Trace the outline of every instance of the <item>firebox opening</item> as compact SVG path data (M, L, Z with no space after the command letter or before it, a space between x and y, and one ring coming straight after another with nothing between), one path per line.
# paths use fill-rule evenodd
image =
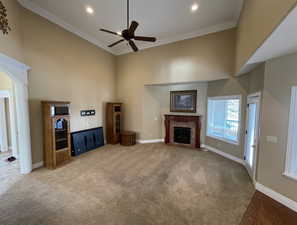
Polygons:
M174 141L175 143L186 144L191 144L191 128L179 127L174 127Z

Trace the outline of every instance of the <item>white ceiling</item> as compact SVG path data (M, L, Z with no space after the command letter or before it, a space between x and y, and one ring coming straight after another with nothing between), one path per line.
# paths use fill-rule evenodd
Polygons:
M297 28L296 30L297 22L297 6L296 6L272 33L265 41L256 51L241 70L239 74L240 75L250 71L260 63L264 62L270 59L275 58L297 52Z
M191 38L235 27L237 24L244 0L130 0L130 18L139 22L140 25L136 33L137 35L156 36L159 40L155 43L136 42L140 49L152 47L177 41ZM111 49L106 46L120 39L113 36L99 31L99 28L104 28L116 31L120 31L124 29L126 25L126 0L18 0L22 5L27 8L57 24L100 47L105 49L115 54L123 54L131 51L127 44L123 43ZM199 3L199 10L193 14L190 9L191 5L196 2ZM86 6L91 6L95 12L92 16L85 12Z

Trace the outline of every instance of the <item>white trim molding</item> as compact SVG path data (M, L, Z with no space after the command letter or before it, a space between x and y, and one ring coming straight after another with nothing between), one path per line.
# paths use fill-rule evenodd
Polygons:
M297 212L297 202L292 200L285 196L284 196L277 192L259 183L256 183L256 190L257 190L268 196L278 202L291 209L296 212Z
M137 143L142 144L156 143L160 143L164 142L164 139L154 139L150 140L137 140Z
M17 144L17 150L19 158L20 172L23 174L29 174L32 170L32 160L31 143L30 130L29 115L28 92L28 72L31 68L20 62L7 56L0 53L0 71L6 73L13 81L13 95L15 100L14 102L14 106L16 110L15 120L16 122L16 132Z
M293 86L291 92L291 100L290 109L288 129L287 149L286 156L285 170L284 172L285 176L289 177L293 179L297 180L297 165L296 167L297 161L297 153L296 148L297 144L295 136L296 136L297 132L297 86Z
M206 149L217 154L222 156L226 158L236 162L245 166L244 160L241 159L230 154L226 153L222 151L207 145L202 145L201 147Z
M35 163L32 165L32 169L34 169L32 170L40 168L44 166L44 162L42 160L41 162Z
M10 76L14 81L17 80L26 85L28 84L28 80L27 73L31 68L28 66L20 62L1 53L0 54L0 68Z

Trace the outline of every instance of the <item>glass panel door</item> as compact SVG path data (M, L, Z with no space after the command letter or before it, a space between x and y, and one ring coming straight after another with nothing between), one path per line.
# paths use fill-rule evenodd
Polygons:
M253 104L249 104L248 115L248 120L247 139L247 149L245 158L248 165L251 169L253 167L253 163L255 144L255 135L256 117L256 110L257 106L254 102Z
M257 148L258 132L259 109L259 107L260 97L254 97L248 99L247 118L246 128L245 149L245 154L244 158L247 168L247 169L252 180L256 179L255 178L255 173Z
M55 133L56 149L57 151L63 149L67 148L68 146L68 121L66 119L62 118L61 118L57 120L55 124Z

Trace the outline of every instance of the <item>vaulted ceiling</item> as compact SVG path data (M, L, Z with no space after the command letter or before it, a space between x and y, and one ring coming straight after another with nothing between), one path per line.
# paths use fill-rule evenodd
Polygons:
M150 36L154 36L158 38L157 43L152 43L136 42L140 49L148 48L181 40L183 40L231 28L236 27L240 14L244 0L144 0L130 0L130 18L139 22L140 25L137 31L137 35ZM120 39L115 36L98 31L100 27L116 31L122 31L126 26L126 0L18 0L25 7L89 41L96 45L109 51L117 55L130 52L131 48L124 42L111 49L106 46ZM190 7L195 3L199 4L199 9L193 13ZM86 7L90 6L94 11L93 15L86 13Z

